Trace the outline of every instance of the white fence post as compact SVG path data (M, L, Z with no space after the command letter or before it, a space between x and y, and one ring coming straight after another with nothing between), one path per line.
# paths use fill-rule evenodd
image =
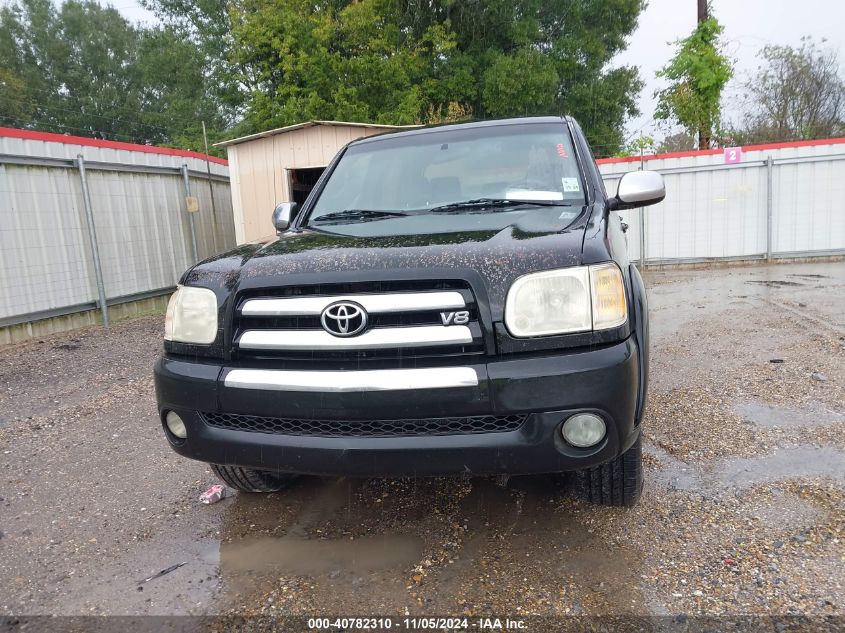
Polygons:
M772 257L773 239L773 159L769 155L766 160L767 180L767 190L766 207L767 211L766 228L767 233L766 236L766 262L771 261Z

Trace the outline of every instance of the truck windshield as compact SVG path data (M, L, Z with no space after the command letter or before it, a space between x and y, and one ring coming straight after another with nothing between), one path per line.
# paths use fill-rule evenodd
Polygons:
M519 209L527 212L551 205L583 205L585 200L581 176L568 130L563 124L532 123L521 125L486 126L462 129L448 129L404 136L388 136L350 146L337 164L308 217L308 224L368 222L419 214L494 213Z

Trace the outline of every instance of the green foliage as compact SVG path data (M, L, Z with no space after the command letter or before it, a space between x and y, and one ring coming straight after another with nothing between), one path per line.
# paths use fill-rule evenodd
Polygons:
M0 10L0 124L55 132L142 143L165 144L196 149L202 148L201 121L205 120L213 128L222 129L223 123L216 104L206 93L202 67L205 61L195 48L168 28L135 28L114 9L90 0L68 0L57 9L50 0L21 0Z
M245 118L232 135L246 133L316 118L327 118L397 124L431 122L428 116L456 104L480 118L570 113L578 117L600 154L614 153L621 144L624 119L636 112L634 100L641 86L635 67L607 68L611 59L623 48L643 6L642 0L482 0L471 3L437 0L427 3L411 3L398 0L241 0L230 5L232 46L226 62L234 75L233 83L247 87L242 105ZM160 4L174 0L148 0Z
M712 16L699 24L694 32L687 38L679 41L676 55L656 76L670 80L670 86L657 92L658 104L655 115L657 119L676 121L688 132L699 135L699 148L709 148L711 133L719 124L720 104L722 91L732 75L732 63L723 52L719 39L724 29Z
M617 153L617 157L623 157L638 156L647 154L651 154L655 153L656 143L652 136L641 136L626 144L621 151Z
M433 0L423 3L400 0L141 0L161 21L155 26L132 26L115 10L91 0L66 0L58 9L51 0L15 0L0 10L0 124L200 149L200 121L207 121L212 143L225 131L229 137L313 119L331 119L396 124L426 123L481 118L570 113L578 118L598 155L610 155L621 149L624 119L636 113L635 98L642 85L635 67L610 67L635 28L644 0Z
M497 53L482 77L481 90L481 100L485 113L491 116L501 116L546 114L554 111L556 91L560 85L560 80L553 61L534 49L522 49L514 55Z
M243 102L243 95L251 90L252 84L247 76L245 84L236 81L237 70L233 64L230 10L230 0L140 0L142 6L155 13L161 22L181 39L195 47L202 61L201 73L206 79L208 89L220 106L228 124L235 122L237 109Z

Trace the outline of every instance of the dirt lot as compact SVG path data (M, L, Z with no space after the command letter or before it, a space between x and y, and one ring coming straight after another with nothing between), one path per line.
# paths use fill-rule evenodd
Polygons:
M645 430L646 490L641 504L630 510L599 508L575 500L566 484L552 478L384 480L306 479L286 492L266 496L234 495L213 506L202 506L196 498L214 479L206 465L186 460L169 451L155 412L151 368L160 346L162 318L150 317L39 340L0 351L0 614L248 614L469 615L768 614L843 615L845 596L845 263L648 273L652 324L652 384ZM145 578L181 562L186 564L146 583Z

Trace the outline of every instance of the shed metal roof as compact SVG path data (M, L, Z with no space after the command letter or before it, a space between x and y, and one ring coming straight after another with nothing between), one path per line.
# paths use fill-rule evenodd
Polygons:
M224 147L251 141L256 139L269 137L305 128L317 126L363 127L388 130L407 129L422 127L418 125L392 125L337 121L317 120L312 120L304 122L233 139L219 142L214 144L215 147Z

